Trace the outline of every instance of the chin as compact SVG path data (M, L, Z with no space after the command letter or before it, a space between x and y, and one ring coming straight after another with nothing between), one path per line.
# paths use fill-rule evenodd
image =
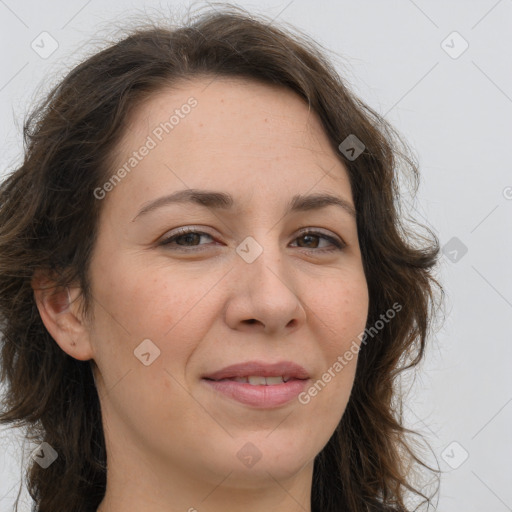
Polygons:
M254 467L240 467L237 465L231 467L226 474L230 473L229 480L229 486L235 489L252 489L256 490L270 484L275 485L276 480L281 483L298 475L303 471L307 470L308 462L295 460L293 463L287 464L282 462L273 464L268 462L266 463L260 460ZM314 459L310 458L311 466Z
M273 434L266 432L260 436L246 436L244 440L239 438L230 444L235 446L222 452L222 459L216 467L217 471L225 475L231 473L229 478L230 484L235 488L259 488L268 481L280 481L288 479L308 469L308 464L313 465L314 458L318 452L313 449L308 440L295 438L293 444L287 443L277 435L272 441ZM210 458L207 464L211 467L214 458ZM225 457L228 452L233 452L233 457Z

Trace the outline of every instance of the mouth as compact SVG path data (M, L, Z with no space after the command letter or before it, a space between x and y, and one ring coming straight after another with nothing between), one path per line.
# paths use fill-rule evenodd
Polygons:
M304 379L298 379L294 377L288 376L271 376L267 377L263 376L249 376L245 377L235 377L219 379L204 378L207 380L218 382L231 381L241 383L246 383L254 386L261 385L266 385L266 386L283 384L291 380L306 380Z
M201 378L217 395L219 393L225 397L251 407L267 409L277 407L289 403L303 391L309 379L309 375L303 367L292 362L287 361L273 364L258 362L248 362L229 366Z
M269 363L258 361L249 361L228 366L209 374L203 375L203 378L216 381L242 379L246 380L240 381L256 385L271 385L286 382L292 379L302 380L309 379L309 375L305 368L298 364L291 361L284 361L273 363Z

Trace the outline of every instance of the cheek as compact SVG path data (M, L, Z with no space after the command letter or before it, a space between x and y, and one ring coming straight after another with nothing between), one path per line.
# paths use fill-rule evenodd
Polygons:
M317 334L318 343L323 357L323 366L316 380L306 392L301 403L316 402L315 407L320 417L333 417L333 412L337 411L340 418L350 395L356 370L358 354L368 315L369 299L367 285L364 275L353 274L351 279L335 281L331 280L322 290L322 292L308 298L315 307L310 313L312 328Z
M368 316L369 298L367 284L363 274L354 273L341 279L335 279L325 280L321 290L308 296L308 302L311 306L310 316L319 332L323 331L324 335L322 339L324 351L335 358L347 348L364 330Z
M116 416L139 432L157 424L178 424L183 421L183 411L190 407L190 397L185 390L186 385L185 372L188 361L208 327L209 304L207 300L201 300L207 292L199 282L186 286L176 277L177 273L163 272L150 272L146 269L118 265L112 267L104 280L97 280L95 312L96 316L94 342L97 347L97 363L100 368L109 405L106 415L114 421Z
M190 279L175 269L150 267L143 261L132 261L118 261L107 268L96 269L93 278L95 321L94 337L98 365L106 370L104 374L110 385L122 377L128 370L151 369L143 387L148 385L160 387L163 381L153 382L153 375L161 375L162 370L168 370L180 383L184 382L184 374L188 360L200 341L204 338L218 313L213 304L211 290L220 279L210 274L204 275L200 278ZM167 388L179 385L167 374L163 382ZM143 360L152 366L146 367Z
M218 279L209 273L204 275L199 279L189 279L177 268L151 265L143 259L133 258L118 259L116 264L96 273L96 292L105 307L105 313L111 314L106 323L112 323L112 318L127 333L133 338L153 338L161 340L168 337L175 329L180 329L182 324L190 323L187 318L197 316L198 309L205 313L203 300ZM100 279L100 274L106 277ZM202 325L196 322L196 326Z

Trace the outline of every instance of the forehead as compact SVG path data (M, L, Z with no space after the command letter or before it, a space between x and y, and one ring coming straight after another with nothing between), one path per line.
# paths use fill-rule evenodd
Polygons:
M319 118L308 106L305 100L289 89L282 86L267 84L245 79L213 76L192 78L178 83L171 88L162 89L146 98L144 102L136 108L128 123L129 131L125 134L124 141L130 143L134 137L146 134L149 128L171 121L167 131L164 128L163 138L171 132L176 136L187 130L187 135L200 135L203 147L218 140L243 142L243 149L250 149L275 140L274 146L287 141L297 143L313 151L326 150L329 143ZM196 105L189 108L191 101Z
M145 197L185 188L231 188L231 193L237 197L235 190L243 190L249 195L263 188L269 193L304 193L319 183L322 189L334 189L345 192L345 197L350 198L350 187L345 167L334 151L319 119L303 99L289 89L238 78L202 77L180 82L171 88L163 89L148 97L133 113L128 121L127 128L116 155L116 168L126 163L132 154L144 146L152 147L130 172L126 180L132 184L131 201L146 191Z

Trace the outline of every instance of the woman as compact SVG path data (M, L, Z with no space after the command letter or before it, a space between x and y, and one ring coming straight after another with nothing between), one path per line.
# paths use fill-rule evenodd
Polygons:
M0 189L0 314L3 334L2 375L6 391L1 422L27 426L29 437L37 443L28 472L29 490L38 512L223 511L346 511L407 510L408 492L430 501L412 481L413 464L424 465L411 449L401 417L396 376L422 359L433 312L435 280L432 275L440 247L434 235L415 248L400 222L397 168L402 161L417 180L417 168L386 121L351 93L314 43L233 8L210 13L179 29L141 28L80 64L55 88L25 124L26 156L22 166L7 176Z

